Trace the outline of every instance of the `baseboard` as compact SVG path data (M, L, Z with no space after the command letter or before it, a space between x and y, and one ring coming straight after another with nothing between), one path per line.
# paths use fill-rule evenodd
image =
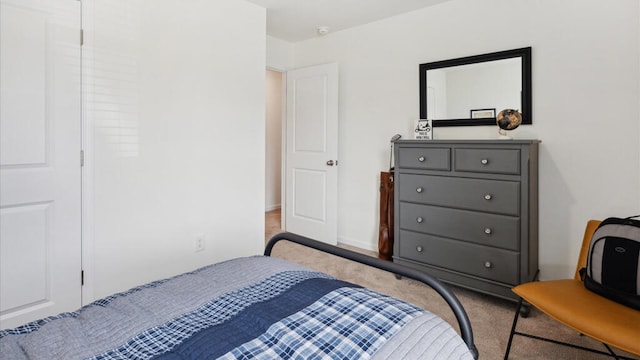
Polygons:
M280 204L276 204L274 205L266 206L265 208L265 212L273 211L274 210L281 209L281 205Z
M366 250L377 252L378 250L377 245L373 245L373 244L353 239L351 239L344 237L338 236L338 243L341 244L355 247Z

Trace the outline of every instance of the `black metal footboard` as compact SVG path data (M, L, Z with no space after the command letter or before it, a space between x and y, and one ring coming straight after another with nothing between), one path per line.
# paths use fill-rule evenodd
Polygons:
M467 314L462 305L457 298L445 285L435 278L423 272L394 263L369 256L349 250L328 244L292 233L285 232L276 235L271 238L267 244L264 253L265 256L270 256L273 248L276 243L281 240L286 240L357 262L380 269L388 271L394 274L413 279L421 282L433 288L448 304L452 310L458 322L462 338L469 348L475 359L478 359L478 352L473 339L473 334L471 324Z

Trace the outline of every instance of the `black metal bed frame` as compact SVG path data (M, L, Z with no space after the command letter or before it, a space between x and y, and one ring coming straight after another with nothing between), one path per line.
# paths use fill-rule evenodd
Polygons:
M454 294L445 285L435 278L423 272L400 265L392 262L386 261L325 243L292 233L285 232L277 234L270 239L265 248L264 255L271 256L272 249L277 242L284 240L292 242L340 257L344 258L393 273L397 276L401 276L413 279L421 282L432 288L445 300L452 310L458 322L462 338L475 358L473 359L478 359L478 352L473 339L473 334L470 321L466 312L462 305Z

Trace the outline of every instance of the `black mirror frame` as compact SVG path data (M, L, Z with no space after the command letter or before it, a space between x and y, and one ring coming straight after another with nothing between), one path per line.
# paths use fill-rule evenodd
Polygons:
M421 64L419 65L420 93L420 119L427 119L427 106L426 102L427 78L427 70L430 70L463 65L513 58L521 58L521 69L522 83L521 100L522 108L519 109L522 115L522 124L532 125L532 110L531 61L531 47L496 52L453 59ZM458 126L469 126L492 125L496 124L495 118L491 118L473 119L469 118L467 119L433 119L432 123L432 127Z

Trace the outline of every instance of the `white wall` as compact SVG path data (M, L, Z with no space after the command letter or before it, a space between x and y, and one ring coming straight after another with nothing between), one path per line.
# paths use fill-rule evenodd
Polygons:
M268 68L283 71L292 69L294 64L294 49L293 44L268 35L266 38L267 45L266 52L266 63Z
M266 172L265 177L265 211L277 209L281 207L281 187L282 183L281 179L282 167L282 132L283 110L283 73L271 70L266 70L266 143L265 168Z
M84 258L90 292L85 294L84 302L136 285L229 258L261 253L264 245L265 112L265 9L244 1L230 0L191 0L187 3L179 0L87 0L84 14L87 42L85 46L87 138L89 158L85 193L88 217L85 223L85 246L91 249ZM199 234L206 238L206 250L194 252L194 240Z
M532 46L533 66L533 125L520 127L511 134L517 138L537 138L542 140L540 152L540 265L542 278L564 277L572 274L585 223L588 219L637 214L640 201L640 190L639 68L639 6L637 0L559 0L555 1L507 0L453 0L429 8L294 44L295 67L337 61L340 65L340 114L339 241L375 250L377 241L378 172L387 167L390 137L397 132L409 137L413 120L418 117L418 64L427 62L528 46ZM442 139L473 138L496 138L497 128L489 127L435 128L435 137ZM360 141L364 135L371 141Z

